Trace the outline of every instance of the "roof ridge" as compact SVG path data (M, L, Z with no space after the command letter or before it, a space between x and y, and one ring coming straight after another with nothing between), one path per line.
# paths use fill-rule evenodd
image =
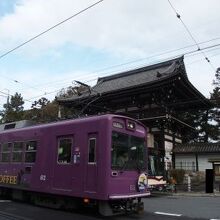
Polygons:
M172 65L172 63L177 62L182 62L184 58L184 56L182 56L171 60L169 60L162 62L150 65L150 66L141 67L136 69L131 70L122 72L112 75L104 77L102 77L98 78L97 83L98 84L102 82L107 81L114 79L120 78L126 76L133 75L133 74L141 72L146 71L152 70L160 67ZM161 74L163 74L162 72Z

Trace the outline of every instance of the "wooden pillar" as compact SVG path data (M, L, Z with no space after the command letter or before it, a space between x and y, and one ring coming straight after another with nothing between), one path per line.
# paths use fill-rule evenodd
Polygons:
M198 160L198 154L196 153L195 155L196 159L196 171L199 171Z
M172 156L172 166L174 170L175 168L175 153L173 151Z

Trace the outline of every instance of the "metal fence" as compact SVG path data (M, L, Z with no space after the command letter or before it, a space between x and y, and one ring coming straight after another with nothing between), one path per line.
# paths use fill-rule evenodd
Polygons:
M181 169L189 171L191 171L195 172L196 171L196 167L195 162L176 162L175 167L175 169Z

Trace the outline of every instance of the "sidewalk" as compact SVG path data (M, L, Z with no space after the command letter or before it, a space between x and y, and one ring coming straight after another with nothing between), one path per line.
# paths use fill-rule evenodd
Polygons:
M161 192L155 191L150 193L152 194L150 195L155 196L166 196L183 197L220 197L220 192L209 193L201 192L175 192L177 193L171 192Z

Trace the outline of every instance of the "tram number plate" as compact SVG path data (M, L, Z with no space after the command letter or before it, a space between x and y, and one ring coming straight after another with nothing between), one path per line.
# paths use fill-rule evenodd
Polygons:
M136 189L135 185L130 185L130 191L135 191Z
M40 181L46 181L46 175L40 175Z

